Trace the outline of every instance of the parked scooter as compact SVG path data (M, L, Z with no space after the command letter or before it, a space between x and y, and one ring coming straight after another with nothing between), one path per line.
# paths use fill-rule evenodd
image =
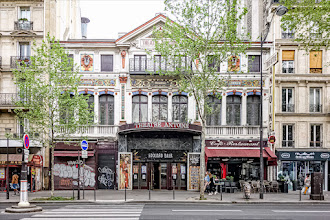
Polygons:
M246 181L243 185L244 198L247 199L249 199L251 195L251 185L247 182Z

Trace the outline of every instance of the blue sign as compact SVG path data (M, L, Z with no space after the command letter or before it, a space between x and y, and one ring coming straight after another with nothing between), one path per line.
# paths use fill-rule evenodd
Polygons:
M88 142L86 140L82 140L81 142L81 146L82 150L86 151L88 148Z
M23 138L23 142L24 146L25 149L29 149L29 137L26 133Z

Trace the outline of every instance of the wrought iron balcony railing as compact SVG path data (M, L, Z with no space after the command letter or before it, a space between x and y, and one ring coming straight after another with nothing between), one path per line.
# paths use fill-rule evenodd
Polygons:
M310 147L322 147L322 142L320 141L310 141Z
M0 93L0 106L14 106L17 101L18 103L19 99L19 95L16 93Z
M282 147L286 147L291 148L289 147L294 147L294 141L292 140L283 140L282 143Z
M322 105L320 104L310 104L309 107L309 111L312 112L317 112L321 113L322 111Z
M16 69L20 67L25 65L29 66L31 64L31 60L30 58L32 57L28 56L11 56L11 68Z
M282 112L294 112L294 104L290 104L284 103L282 105Z
M33 22L29 21L15 21L14 29L17 30L33 30Z
M294 33L288 33L282 32L282 39L294 39Z
M294 73L294 68L293 67L291 68L287 68L283 67L282 69L282 73Z

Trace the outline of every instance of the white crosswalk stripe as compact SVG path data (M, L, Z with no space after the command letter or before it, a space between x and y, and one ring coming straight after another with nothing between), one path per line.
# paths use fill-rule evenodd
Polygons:
M45 210L42 212L34 215L29 218L24 218L20 220L33 220L54 219L66 220L89 219L107 219L122 220L126 219L129 220L138 219L141 215L144 205L85 205L69 205L62 208L50 210Z

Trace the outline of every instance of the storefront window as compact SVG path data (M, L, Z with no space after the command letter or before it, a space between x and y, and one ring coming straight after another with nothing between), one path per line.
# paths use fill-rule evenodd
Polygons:
M173 101L172 99L173 107L173 120L175 121L186 122L187 120L187 114L188 102L188 98L187 96L179 95L175 95L177 96L173 96Z
M152 112L153 122L162 121L167 121L168 109L168 107L167 96L161 95L157 95L152 97Z
M132 110L133 116L133 121L134 123L141 122L147 122L148 120L148 100L147 96L141 95L136 95L134 96L133 97L132 103L133 105L133 112Z

